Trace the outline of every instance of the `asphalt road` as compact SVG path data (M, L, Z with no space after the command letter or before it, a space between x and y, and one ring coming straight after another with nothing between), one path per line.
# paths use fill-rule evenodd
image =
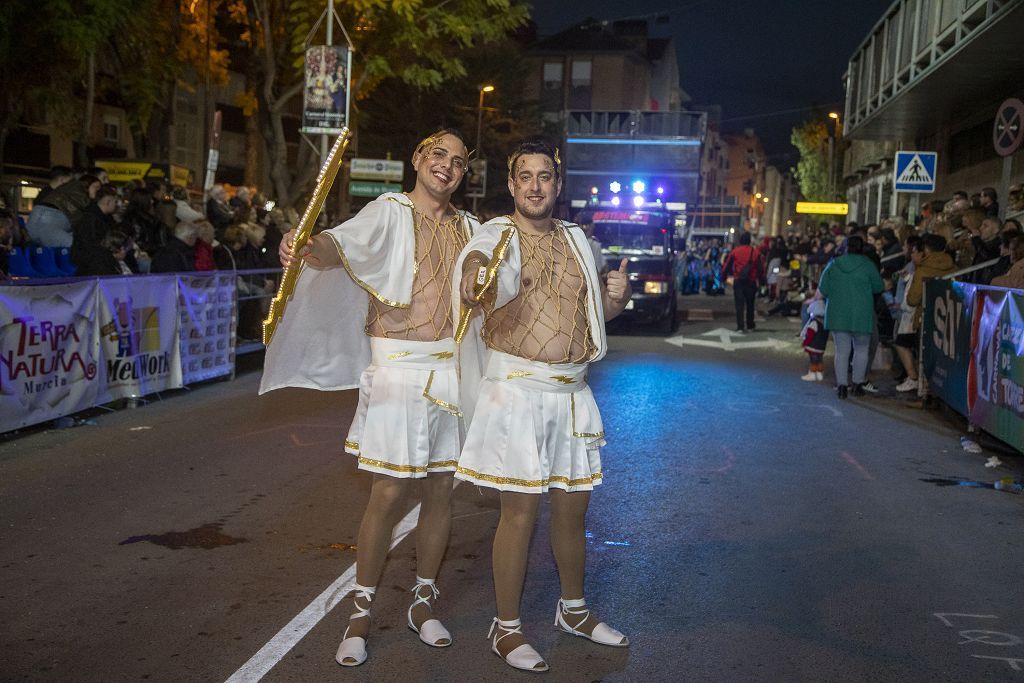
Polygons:
M742 340L700 334L731 325L723 320L681 325L671 344L658 335L613 336L608 358L593 368L591 380L606 423L605 483L595 492L588 519L588 600L633 642L629 649L604 648L558 632L551 625L559 589L548 542L546 509L534 537L523 605L525 632L551 665L550 681L1024 680L1024 615L1021 598L1024 497L968 484L1021 477L1021 459L1000 451L971 456L960 450L955 422L891 396L839 402L829 386L799 381L806 367L790 321L769 321ZM327 395L292 389L257 398L258 372L253 371L65 430L39 430L0 442L0 680L104 681L135 680L185 681L264 680L484 681L523 678L490 653L486 634L493 611L489 548L498 517L497 496L464 484L455 490L452 540L440 579L439 615L454 635L454 646L439 651L421 644L403 621L414 573L413 537L400 539L393 551L375 605L368 663L344 670L332 659L349 612L347 602L332 610L351 575L356 534L370 480L340 451L354 407L354 391ZM991 454L1007 463L994 470L983 467Z

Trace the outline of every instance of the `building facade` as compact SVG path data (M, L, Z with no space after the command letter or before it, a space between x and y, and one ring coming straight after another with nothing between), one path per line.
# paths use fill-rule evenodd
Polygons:
M886 216L907 212L911 196L893 191L893 164L896 150L937 151L936 185L934 194L920 196L920 200L948 199L954 191L978 192L983 187L998 188L1000 204L1005 207L1008 186L1024 180L1024 150L1015 152L1009 182L1003 185L1003 160L993 146L993 129L998 105L1009 97L1024 98L1024 53L1017 48L1024 28L1024 0L897 0L883 15L849 61L846 78L845 134L851 142L843 163L851 220L871 224Z
M527 57L533 76L527 82L527 98L539 101L546 120L558 123L566 110L589 110L679 111L690 99L680 86L678 63L674 46L670 38L652 38L648 36L648 22L644 20L611 22L588 20L538 42L528 50Z

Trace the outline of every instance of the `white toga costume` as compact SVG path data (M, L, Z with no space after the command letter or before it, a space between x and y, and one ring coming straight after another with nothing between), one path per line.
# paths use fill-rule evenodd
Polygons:
M454 471L460 448L461 413L450 308L451 267L460 250L479 225L474 217L459 211L452 220L436 223L417 213L406 195L386 192L348 221L324 232L335 241L345 267L320 269L303 264L292 298L268 348L260 393L283 387L301 387L325 390L360 389L357 412L345 441L345 450L359 458L359 468L398 477L423 477L430 471Z
M606 340L601 286L593 252L584 233L575 225L558 222L552 234L540 237L522 234L506 216L485 223L466 246L456 266L453 286L457 294L464 259L476 250L490 258L506 230L512 230L505 257L497 266L494 297L483 321L477 319L459 348L463 382L476 373L482 374L475 402L469 391L462 392L466 413L472 417L455 477L500 490L539 493L554 487L569 491L590 490L603 480L599 448L605 444L601 417L586 379L588 365L606 355ZM473 339L483 339L488 347L481 353ZM456 312L461 306L456 294L452 304Z

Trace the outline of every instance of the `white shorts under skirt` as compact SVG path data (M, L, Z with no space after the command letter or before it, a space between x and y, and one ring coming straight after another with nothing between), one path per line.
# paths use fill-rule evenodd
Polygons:
M458 382L454 359L454 341L450 339L434 342L413 342L371 338L373 361L361 376L357 411L345 442L345 451L358 457L358 468L399 478L421 478L432 472L455 472L460 450L460 410L458 406Z
M472 423L469 429L456 472L456 478L498 490L540 494L552 487L572 492L591 490L602 481L600 449L605 443L600 415L589 386L585 384L586 365L538 363L492 351L486 375L482 381Z

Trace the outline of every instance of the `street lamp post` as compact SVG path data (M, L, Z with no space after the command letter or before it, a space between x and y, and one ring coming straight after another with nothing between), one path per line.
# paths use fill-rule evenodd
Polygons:
M479 88L479 93L477 117L477 126L476 135L475 154L480 157L482 128L482 118L484 95L495 90L494 85L484 85ZM473 212L476 214L478 197L474 195L473 200Z
M836 197L835 168L835 154L836 138L838 130L839 120L839 114L836 112L831 112L827 115L836 122L832 133L829 137L829 197L830 201L835 201Z

